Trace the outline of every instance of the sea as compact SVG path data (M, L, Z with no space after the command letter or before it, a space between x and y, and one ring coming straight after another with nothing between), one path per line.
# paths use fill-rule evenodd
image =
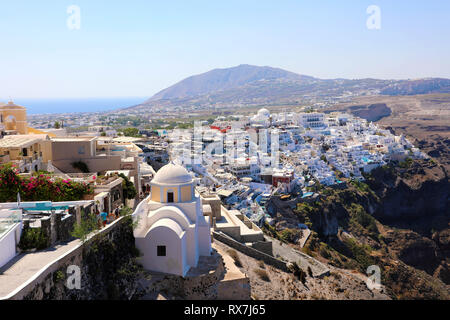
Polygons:
M95 112L110 111L137 105L144 102L149 97L122 97L118 98L84 98L50 99L14 99L15 104L23 106L27 108L27 114L44 114L67 113L90 112ZM5 103L8 101L2 101Z

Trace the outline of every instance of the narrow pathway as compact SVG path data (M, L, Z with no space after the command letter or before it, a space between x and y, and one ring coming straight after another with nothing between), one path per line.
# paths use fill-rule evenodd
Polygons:
M50 265L68 253L74 250L82 244L81 240L76 239L69 242L58 244L51 248L29 253L21 253L10 261L0 269L0 300L4 299L18 288L26 284L31 279L37 276ZM102 229L98 232L92 232L88 237L88 239L92 238L95 234L101 233L113 227L122 218L119 218Z
M305 271L307 270L308 266L311 267L312 272L315 277L321 277L329 274L330 270L326 265L302 252L296 250L291 247L287 244L282 244L279 240L266 236L265 236L268 241L272 241L273 255L278 258L281 257L286 261L295 262Z
M66 253L77 247L81 242L77 239L67 243L56 245L55 247L44 250L31 253L22 253L17 256L0 269L0 299L2 299L11 293L30 279L38 272L50 263L51 263Z

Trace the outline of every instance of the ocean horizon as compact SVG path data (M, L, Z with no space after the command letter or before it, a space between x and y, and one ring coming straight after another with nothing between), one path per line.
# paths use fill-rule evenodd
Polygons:
M35 99L13 99L14 103L26 107L28 114L47 114L64 113L87 112L92 112L111 111L117 109L124 108L139 104L145 101L149 97L120 97L118 98L73 98ZM7 103L7 100L0 100L2 102Z

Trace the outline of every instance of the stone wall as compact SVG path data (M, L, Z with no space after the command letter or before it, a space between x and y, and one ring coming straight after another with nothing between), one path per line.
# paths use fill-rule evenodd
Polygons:
M41 218L40 221L41 227L31 227L34 228L41 229L44 233L48 239L47 247L49 247L54 245L59 242L65 242L73 239L71 233L77 220L77 211L75 206L69 208L69 215L55 214L50 214L46 217ZM80 215L79 219L86 218L93 209L94 205L93 203L81 208ZM25 219L23 222L24 229L30 228L30 220Z
M218 285L218 291L217 300L250 300L251 295L251 291L249 279L245 278L246 279L237 279L226 281L221 281Z
M265 253L271 256L273 256L273 251L272 242L270 241L259 241L257 242L253 242L251 245L251 247L257 250Z
M175 275L164 275L151 273L151 280L145 285L147 293L151 295L158 293L168 294L170 296L177 299L196 300L216 300L218 297L218 293L217 286L224 272L224 266L219 255L216 259L220 259L214 268L208 272L199 275L182 277Z
M250 287L248 279L233 279L223 282L225 271L223 260L219 254L215 253L210 257L199 257L203 259L213 259L217 262L207 264L212 267L207 272L201 270L191 273L184 277L169 275L157 275L151 274L151 278L147 279L149 273L136 263L139 253L135 246L131 217L122 217L89 239L83 244L81 243L73 249L52 263L34 279L28 283L11 297L9 299L16 300L119 300L142 299L149 295L149 290L157 294L167 292L180 299L202 300L225 299L250 299ZM70 275L68 271L68 266L79 266L81 273L81 289L69 289L67 285ZM202 261L198 261L202 269L206 264ZM148 281L153 283L149 288Z
M289 270L286 263L254 248L245 245L241 243L236 241L229 237L223 234L217 232L213 232L213 237L217 240L224 243L229 246L249 256L258 260L262 260L265 263L283 271L289 272Z
M68 215L70 216L66 216L61 219L59 224L57 224L56 228L58 236L59 241L66 241L72 237L71 233L74 227L75 221L75 216L73 215Z
M18 300L90 300L131 299L136 297L139 291L137 279L141 269L135 262L137 251L134 244L134 239L132 231L131 219L126 217L118 220L109 228L105 229L52 264L34 280L29 283L12 297L9 299ZM71 264L80 267L81 275L81 289L69 289L66 285L68 268Z
M208 257L201 256L199 262L199 267L190 270L185 277L154 273L149 273L148 279L141 279L141 285L145 290L147 295L142 298L147 299L155 299L158 294L171 298L186 300L249 300L251 297L251 291L248 277L242 278L223 280L226 272L223 258L214 249L212 255Z
M221 219L221 202L220 198L216 195L209 195L207 196L203 196L201 197L201 201L203 205L208 204L211 206L212 213L213 217L214 217L219 220Z

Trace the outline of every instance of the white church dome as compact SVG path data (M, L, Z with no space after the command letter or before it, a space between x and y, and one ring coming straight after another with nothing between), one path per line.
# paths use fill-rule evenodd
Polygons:
M166 184L170 185L177 184L192 183L192 177L184 167L177 165L172 162L169 163L158 170L153 179L152 182L159 184Z
M258 115L266 117L270 117L270 111L264 108L260 109L257 113Z

